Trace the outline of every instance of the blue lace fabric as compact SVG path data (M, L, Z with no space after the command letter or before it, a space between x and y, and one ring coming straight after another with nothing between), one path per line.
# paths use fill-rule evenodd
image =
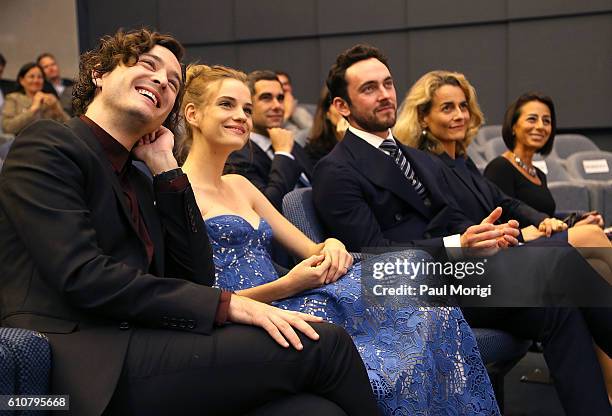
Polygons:
M381 412L386 415L500 415L489 379L481 359L475 337L459 309L452 307L432 307L402 303L393 307L368 301L362 294L361 281L361 263L356 263L348 273L336 282L274 303L277 307L316 315L345 328L352 338L365 364ZM278 278L269 255L269 247L272 237L271 226L262 218L257 229L241 217L234 215L221 215L206 220L207 229L212 243L217 286L233 291L265 284ZM401 255L410 256L410 250Z

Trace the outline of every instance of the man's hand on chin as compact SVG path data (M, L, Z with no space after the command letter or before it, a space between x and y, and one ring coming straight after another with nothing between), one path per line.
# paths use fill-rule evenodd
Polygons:
M164 126L161 126L153 132L145 135L139 139L132 151L137 159L142 160L153 174L156 175L173 169L178 168L178 164L172 152L174 141L174 136L172 132Z

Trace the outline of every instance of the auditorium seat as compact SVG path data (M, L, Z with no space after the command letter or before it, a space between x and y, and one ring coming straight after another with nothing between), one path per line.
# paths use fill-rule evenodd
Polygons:
M0 332L0 395L41 395L48 394L51 368L51 348L45 335L37 332L23 329L1 327Z
M554 182L549 182L548 187L555 201L557 212L588 211L596 208L591 206L591 201L593 198L590 194L590 189L583 184L567 181L558 181Z
M566 159L575 153L585 151L598 151L600 150L598 146L588 138L582 135L576 134L559 134L555 136L553 148L553 152L555 156L561 159Z
M484 152L484 157L487 163L499 156L503 153L508 150L501 136L497 136L489 139L483 146Z
M486 166L487 162L483 156L481 150L483 148L474 141L468 147L466 153L472 160L479 170L481 172L483 172Z
M527 352L531 342L517 338L503 331L485 328L475 328L474 331L483 361L486 366L495 390L499 406L503 410L503 377ZM324 229L317 216L312 199L312 188L300 188L287 193L283 200L283 214L288 220L313 241L318 242L324 241L325 237Z
M481 127L476 135L475 140L481 145L483 145L490 140L496 137L502 137L502 125L486 125Z
M592 151L583 151L572 154L566 159L565 163L568 173L574 178L578 180L596 181L599 182L612 180L612 153L598 150Z
M534 157L533 165L543 171L546 175L547 183L549 184L555 182L564 182L571 181L572 178L566 170L562 161L550 155L546 159L538 158Z

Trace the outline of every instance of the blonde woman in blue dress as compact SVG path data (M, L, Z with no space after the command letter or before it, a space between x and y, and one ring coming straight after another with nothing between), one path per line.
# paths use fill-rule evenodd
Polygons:
M331 238L317 244L309 239L281 215L247 179L238 175L222 175L224 165L230 153L243 147L251 130L253 105L245 74L229 68L198 65L188 67L182 107L186 133L180 151L187 155L183 168L189 177L213 246L217 286L283 308L317 315L344 327L352 337L365 363L381 412L387 415L498 415L499 410L473 334L458 307L434 307L398 302L393 308L381 306L362 295L361 263L356 263L340 241ZM272 237L302 261L284 276L279 276L273 266L268 250ZM416 250L388 255L384 259L405 258L416 260L426 255Z

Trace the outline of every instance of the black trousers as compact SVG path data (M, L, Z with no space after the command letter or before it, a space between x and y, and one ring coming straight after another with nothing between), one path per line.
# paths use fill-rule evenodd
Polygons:
M471 326L501 329L521 338L542 341L544 348L544 355L563 407L568 416L579 415L607 416L612 415L612 409L609 402L601 370L593 348L593 340L612 358L612 332L610 328L612 324L612 308L463 308L464 315Z
M378 410L363 363L351 339L343 329L333 325L323 323L312 325L321 337L317 342L300 335L304 347L302 351L281 347L261 328L238 325L229 325L216 329L208 336L176 331L137 329L133 332L121 378L114 396L105 414L156 415L178 414L183 415L269 415L307 412L312 415L378 415Z

